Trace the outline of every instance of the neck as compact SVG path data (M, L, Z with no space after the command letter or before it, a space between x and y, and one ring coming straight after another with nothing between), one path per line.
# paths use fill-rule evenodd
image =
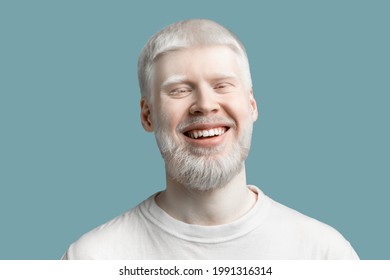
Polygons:
M180 184L174 181L167 174L167 187L165 191L159 194L156 198L157 204L166 212L175 219L191 224L206 225L217 225L229 223L241 217L252 208L256 201L256 197L254 193L247 188L245 168L244 163L241 171L229 182L226 185L210 191L197 191Z

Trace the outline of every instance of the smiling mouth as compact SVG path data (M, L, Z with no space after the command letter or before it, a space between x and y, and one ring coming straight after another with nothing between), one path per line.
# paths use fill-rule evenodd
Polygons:
M229 128L230 127L215 127L217 128L198 130L192 130L185 132L184 131L184 135L192 139L202 139L220 136L224 134Z

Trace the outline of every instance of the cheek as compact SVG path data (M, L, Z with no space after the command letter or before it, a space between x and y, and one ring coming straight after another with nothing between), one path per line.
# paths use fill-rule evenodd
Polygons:
M166 120L173 125L176 124L176 125L187 115L186 112L188 112L188 104L184 102L181 101L183 100L169 100L169 102L165 101L161 101L161 114L164 115L164 119Z
M235 121L241 122L252 116L253 111L252 107L248 98L236 98L230 101L228 105L225 106L226 109L228 114L232 117L236 118L237 120Z
M170 130L175 130L182 118L184 113L183 106L180 106L179 102L166 102L162 101L157 114L156 115L157 120L155 121L159 124L164 128Z

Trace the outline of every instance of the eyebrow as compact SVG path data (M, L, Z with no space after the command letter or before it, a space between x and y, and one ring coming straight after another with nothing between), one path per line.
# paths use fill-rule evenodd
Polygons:
M161 88L165 88L170 86L171 85L176 84L183 83L187 82L187 78L183 75L174 75L169 77L161 83Z
M174 84L187 83L188 83L188 80L186 76L182 75L174 75L169 77L161 83L161 89L166 88ZM212 74L210 79L209 80L213 81L217 80L234 79L238 79L238 78L234 73L226 72L219 72L221 73L216 73Z
M237 75L233 73L227 72L221 72L219 73L215 73L212 75L210 80L216 81L221 80L234 79L238 79Z

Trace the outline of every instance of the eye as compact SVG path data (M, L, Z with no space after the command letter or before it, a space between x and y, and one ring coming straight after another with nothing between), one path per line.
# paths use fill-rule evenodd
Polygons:
M233 88L234 87L233 84L226 82L222 82L224 83L219 83L214 86L214 89L218 92L223 93L231 91Z
M180 88L175 88L169 91L168 95L175 97L182 97L187 95L191 93L192 91L192 89L188 87L182 87Z

